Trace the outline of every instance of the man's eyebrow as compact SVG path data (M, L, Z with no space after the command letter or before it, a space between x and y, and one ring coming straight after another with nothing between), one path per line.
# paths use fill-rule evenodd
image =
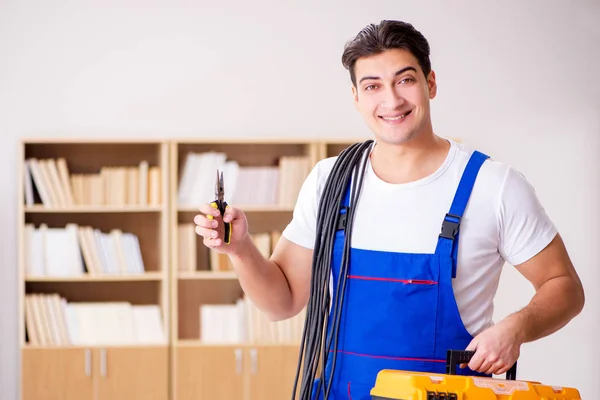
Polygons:
M405 66L407 67L402 68L395 73L395 76L397 76L409 70L411 70L415 72L417 72L415 67L409 66ZM365 80L379 80L380 78L376 76L364 76L366 77L362 77L359 82L360 83Z

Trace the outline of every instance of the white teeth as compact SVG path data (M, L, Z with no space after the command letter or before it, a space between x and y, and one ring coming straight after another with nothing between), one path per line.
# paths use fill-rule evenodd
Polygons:
M405 117L406 115L407 114L402 114L404 115L401 115L397 117L381 117L384 119L390 121L395 121Z

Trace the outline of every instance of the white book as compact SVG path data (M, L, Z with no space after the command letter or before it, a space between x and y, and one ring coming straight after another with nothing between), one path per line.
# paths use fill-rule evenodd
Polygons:
M45 257L44 252L44 234L45 230L35 228L33 224L26 224L24 231L24 252L25 274L29 277L40 277L45 275L45 268L44 261Z
M68 263L70 274L73 276L79 276L85 273L85 270L81 248L81 245L79 240L78 225L72 223L68 223L65 228L69 242L68 247L71 253L70 256L69 265Z
M45 258L45 268L47 276L74 276L72 267L74 250L72 249L73 243L70 238L71 234L66 228L46 228L44 246Z
M28 207L34 205L34 197L33 184L31 172L30 161L25 159L23 168L24 190L25 203Z
M187 153L185 161L181 174L181 178L179 183L178 200L178 204L183 207L189 203L188 197L192 190L196 177L197 173L197 169L196 164L198 160L194 153Z
M51 207L55 205L52 201L52 199L49 192L51 188L47 187L48 182L44 179L44 174L42 173L42 169L39 160L35 158L28 159L29 166L34 183L43 205L46 207Z
M135 330L136 342L140 344L166 344L166 339L160 309L158 305L134 305L132 311Z

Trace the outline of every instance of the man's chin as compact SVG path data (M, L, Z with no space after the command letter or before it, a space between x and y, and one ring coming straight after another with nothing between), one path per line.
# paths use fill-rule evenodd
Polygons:
M375 136L378 142L383 142L389 144L395 145L399 145L404 144L410 141L416 137L415 131L403 132L399 132L379 131Z

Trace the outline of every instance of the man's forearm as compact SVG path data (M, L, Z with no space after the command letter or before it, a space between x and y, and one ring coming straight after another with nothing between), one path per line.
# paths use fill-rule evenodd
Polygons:
M542 338L555 332L564 326L581 311L584 303L584 295L577 281L567 276L561 276L550 280L543 284L536 293L529 304L521 310L508 316L505 321L515 325L517 337L521 343L530 342Z
M254 304L266 314L270 319L277 320L286 317L292 307L292 294L286 278L282 271L275 262L265 259L248 236L242 245L240 243L240 249L234 254L230 254L229 256L242 288Z

